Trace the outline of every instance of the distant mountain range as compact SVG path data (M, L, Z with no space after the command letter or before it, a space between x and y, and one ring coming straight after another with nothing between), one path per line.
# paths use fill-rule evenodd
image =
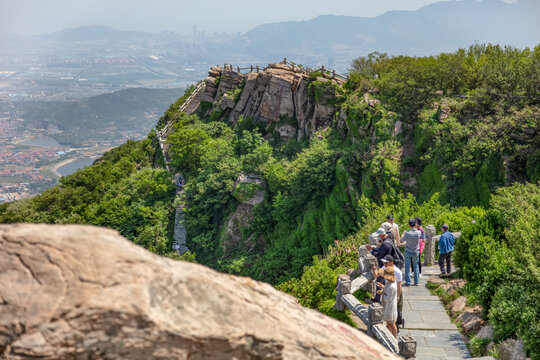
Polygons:
M85 26L30 38L10 38L13 48L27 41L31 43L53 41L61 42L69 46L74 42L94 41L117 49L119 44L137 45L141 48L160 42L161 56L170 62L171 53L178 52L177 56L185 66L192 67L196 63L206 62L211 63L237 62L259 64L274 62L286 57L308 66L328 65L342 71L347 69L352 59L376 51L396 55L432 55L467 47L475 43L488 43L521 47L534 47L540 43L540 0L520 0L514 3L509 3L498 0L458 0L433 3L414 11L390 11L374 18L325 15L306 21L293 21L263 24L243 34L226 36L218 42L212 37L191 38L166 31L158 34L119 30L104 26Z
M540 41L540 0L522 0L511 4L496 0L441 1L414 11L390 11L375 18L325 15L308 21L293 21L261 25L244 34L250 51L257 52L265 49L276 54L305 52L309 49L318 49L329 53L350 51L367 53L377 51L393 54L424 55L453 50L470 45L476 42L506 44L520 47L537 45Z
M462 1L444 1L431 4L414 11L390 11L376 17L360 17L325 15L306 21L293 21L263 24L233 40L235 50L251 53L262 53L280 57L284 54L318 52L364 52L379 51L395 54L422 55L454 50L460 47L465 47L476 42L506 44L520 47L537 45L540 41L540 0L520 0L514 3L509 3L498 0L464 0ZM39 36L43 39L69 42L73 41L104 40L128 41L135 39L169 36L174 39L174 34L170 32L158 34L130 31L123 31L104 26L86 26Z

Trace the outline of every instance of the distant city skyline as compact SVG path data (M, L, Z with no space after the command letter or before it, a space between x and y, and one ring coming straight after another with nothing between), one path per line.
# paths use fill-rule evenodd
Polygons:
M320 0L298 0L294 1L276 0L269 3L261 0L237 0L229 1L203 0L195 1L155 0L151 2L144 0L0 0L0 34L40 35L80 26L99 25L111 26L117 29L158 33L164 30L168 30L184 35L192 35L194 27L207 33L222 32L245 32L259 25L272 22L309 20L320 15L341 15L374 17L391 10L415 10L440 0L381 0L375 2L371 0L339 0L331 2Z

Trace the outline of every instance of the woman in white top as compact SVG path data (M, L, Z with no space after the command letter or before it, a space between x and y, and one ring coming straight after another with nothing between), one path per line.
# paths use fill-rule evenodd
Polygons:
M377 283L377 287L383 288L383 305L384 309L383 316L383 320L386 321L388 330L397 338L397 329L396 325L397 315L397 296L398 292L395 273L394 266L389 266L383 269L379 269L377 272L379 276L382 275L386 281L385 280L386 284Z

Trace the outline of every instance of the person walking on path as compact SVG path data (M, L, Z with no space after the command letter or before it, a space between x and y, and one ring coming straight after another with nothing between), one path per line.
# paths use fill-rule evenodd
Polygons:
M422 227L421 225L422 223L422 219L418 217L414 220L416 220L416 224L415 228L421 232L421 235L419 245L419 254L418 261L419 275L420 277L422 273L421 262L421 254L423 253L425 246L425 231ZM414 271L412 267L411 266L411 270Z
M439 266L441 271L441 275L451 274L451 258L454 247L455 240L453 234L448 231L449 226L445 223L442 227L443 233L440 238L438 246L440 253L438 261ZM446 261L446 269L444 267Z
M381 282L377 282L377 287L378 287L383 289L383 320L386 322L388 330L397 338L397 329L396 325L397 315L397 287L396 278L394 272L394 266L387 266L386 268L377 270L375 276L382 276L385 281L385 285Z
M411 281L410 277L411 263L414 271L414 285L418 287L419 281L419 272L418 265L419 251L419 247L421 232L416 229L416 219L409 219L409 225L410 229L408 231L404 231L402 237L400 241L402 246L405 246L404 256L405 260L405 282L404 286L411 286Z

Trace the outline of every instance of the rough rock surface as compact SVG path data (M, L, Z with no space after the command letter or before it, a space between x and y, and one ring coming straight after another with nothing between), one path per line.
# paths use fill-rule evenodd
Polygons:
M253 217L253 211L256 206L264 201L266 190L266 184L263 178L254 174L240 174L235 182L233 194L239 203L235 210L229 215L226 221L226 225L224 234L221 240L223 252L226 253L231 249L240 246L246 246L251 251L255 246L264 247L264 240L261 236L257 239L250 238L247 242L242 243L242 230L248 227Z
M450 303L449 308L450 312L454 315L455 315L461 312L465 308L467 301L466 297L462 296L460 296Z
M301 307L294 298L278 291L269 285L248 279L221 274L200 265L174 261L154 255L124 239L115 231L87 226L15 225L0 225L0 337L0 358L8 359L228 359L398 359L380 345L357 330L317 312Z
M526 356L523 347L523 343L519 340L512 339L508 339L498 345L497 350L498 348L499 358L501 360L526 360Z
M339 108L330 104L334 94L323 94L323 100L317 103L309 93L309 76L303 70L279 63L273 63L261 72L251 72L247 74L237 73L234 69L215 67L211 68L203 90L200 95L192 99L196 106L188 106L191 113L202 111L207 115L216 111L220 112L220 117L234 124L239 120L240 116L253 118L264 125L267 131L272 129L278 133L282 139L287 140L294 138L302 139L304 136L311 137L320 129L329 126ZM238 98L232 99L227 93L244 86ZM318 81L342 84L342 80L319 78Z
M476 334L475 336L479 338L488 339L492 339L494 335L494 329L492 325L488 323L482 327Z
M456 319L461 322L461 326L464 333L469 333L478 331L483 324L484 324L484 320L479 316L479 313L466 308L464 312Z
M439 284L441 285L446 283L446 281L445 280L440 278L437 276L431 276L428 280L430 283L435 284Z

